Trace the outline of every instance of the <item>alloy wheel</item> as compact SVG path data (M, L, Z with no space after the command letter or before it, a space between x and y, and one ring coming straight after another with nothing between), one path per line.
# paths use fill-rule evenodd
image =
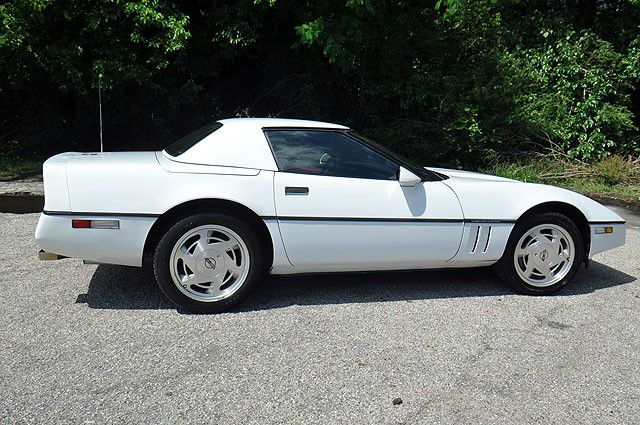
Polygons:
M240 236L229 228L218 225L203 225L190 230L181 237L175 244L171 254L170 261L171 276L177 288L184 294L192 299L203 302L215 302L229 297L238 290L246 279L249 270L250 260L248 248Z
M555 224L542 224L532 228L523 235L518 242L514 254L514 261L516 272L521 279L528 284L535 287L548 287L562 280L570 271L575 259L575 243L567 230Z

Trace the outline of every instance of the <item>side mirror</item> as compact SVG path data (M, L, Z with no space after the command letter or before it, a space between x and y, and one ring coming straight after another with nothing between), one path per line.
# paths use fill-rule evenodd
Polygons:
M423 180L416 175L405 168L400 166L399 173L399 178L398 180L401 187L413 187L417 184Z

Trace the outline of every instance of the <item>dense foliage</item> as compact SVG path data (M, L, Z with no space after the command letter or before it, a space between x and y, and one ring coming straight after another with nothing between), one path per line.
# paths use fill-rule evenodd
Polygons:
M511 157L552 148L581 159L594 159L614 153L640 153L640 0L441 0L437 1L327 0L312 1L256 0L217 1L213 0L16 0L0 3L0 153L45 155L64 150L95 150L98 145L98 84L102 85L105 144L108 149L156 149L196 126L215 119L232 116L280 116L327 120L347 124L406 154L432 164L479 166L501 157Z

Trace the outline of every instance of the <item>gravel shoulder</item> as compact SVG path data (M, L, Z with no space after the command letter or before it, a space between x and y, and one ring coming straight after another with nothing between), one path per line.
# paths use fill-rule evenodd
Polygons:
M83 265L78 259L38 263L33 235L38 214L0 214L0 418L3 423L99 422L274 423L636 423L640 417L640 231L638 217L621 210L629 223L626 246L596 256L589 269L580 271L575 281L561 295L546 297L517 296L487 269L268 278L237 311L211 316L185 314L167 303L149 275L137 268Z

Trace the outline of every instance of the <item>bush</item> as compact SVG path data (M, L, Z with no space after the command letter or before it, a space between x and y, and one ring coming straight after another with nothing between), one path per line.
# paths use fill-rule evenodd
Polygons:
M553 30L542 30L548 41L538 48L518 48L515 52L506 54L514 77L514 85L519 88L515 95L516 101L516 114L531 127L531 134L537 133L544 139L553 143L571 157L587 160L601 158L611 152L638 152L638 129L634 123L634 115L631 109L631 92L638 71L628 64L637 61L638 52L633 49L626 55L617 51L612 44L597 37L594 33L587 31L577 33L570 31L553 36Z
M613 185L630 182L638 171L636 166L634 166L634 162L620 155L612 155L612 156L605 158L594 164L594 170L603 180L606 184Z
M530 162L528 163L499 163L487 171L490 173L503 177L530 183L540 183L540 167L538 162Z
M7 156L0 153L0 181L14 180L17 179L34 176L42 172L42 161L34 158L15 156Z

